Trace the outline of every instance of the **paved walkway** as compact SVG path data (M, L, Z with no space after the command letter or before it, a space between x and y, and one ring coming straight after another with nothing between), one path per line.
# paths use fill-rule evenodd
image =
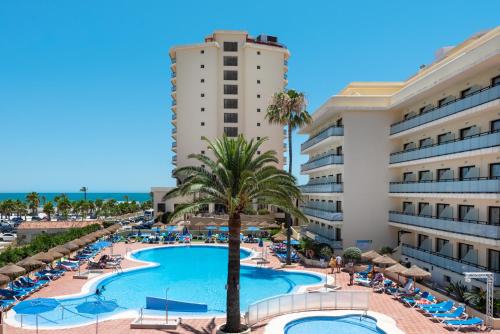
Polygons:
M389 295L373 293L370 302L370 310L388 315L396 320L398 327L407 334L436 334L453 333L439 324L433 322L415 310L406 307L394 300ZM135 333L147 334L152 333L186 334L190 333L199 334L215 334L216 326L223 323L224 319L185 319L176 331L144 330L130 330L131 319L110 320L99 323L99 333L108 334ZM49 297L59 295L78 293L86 281L73 279L71 272L33 295L33 297ZM40 330L39 333L67 334L87 334L95 332L95 325L89 325L70 329L54 330ZM114 247L114 254L124 254L128 251L146 247L150 247L154 245L118 243ZM344 273L336 274L337 285L341 286L343 290L365 290L369 288L357 286L348 286L348 275ZM4 333L15 334L32 334L36 331L9 326L5 326ZM288 270L308 270L325 273L325 269L309 268L298 265ZM275 256L267 256L271 261L269 267L280 269L281 265ZM265 322L254 326L252 333L264 334ZM141 266L136 262L125 260L121 263L123 268ZM257 245L244 245L246 247L258 250ZM496 330L489 333L500 334L500 330ZM111 249L106 249L104 253L109 253ZM252 262L251 259L245 262Z

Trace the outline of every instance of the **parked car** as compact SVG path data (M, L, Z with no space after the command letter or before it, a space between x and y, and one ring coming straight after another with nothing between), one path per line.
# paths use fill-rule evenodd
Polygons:
M31 221L41 221L42 219L38 216L32 216L31 219Z
M13 233L0 233L0 241L10 241L8 242L14 241L17 237L17 235Z
M13 226L8 223L0 223L0 231L1 233L10 232L13 230Z
M24 221L21 217L15 217L11 219L12 221L19 224L20 223Z

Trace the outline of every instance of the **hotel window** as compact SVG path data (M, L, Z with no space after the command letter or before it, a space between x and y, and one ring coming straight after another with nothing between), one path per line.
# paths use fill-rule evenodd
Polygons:
M201 79L200 82L203 83L205 82L205 79Z
M201 122L201 126L205 126L205 122Z
M204 50L200 50L200 53L203 54L204 54Z
M430 238L426 235L420 234L418 234L418 247L421 247L425 241L429 239Z
M437 172L437 181L443 181L452 179L451 169L449 168L445 168L441 169L438 169Z
M261 123L257 123L257 127L260 127Z
M262 53L259 51L257 51L257 55L260 55Z
M488 249L488 269L492 271L496 271L496 272L500 271L500 252L496 250Z
M238 58L234 56L224 56L223 59L223 65L226 66L237 66L238 64Z
M470 251L474 249L475 248L471 245L463 243L459 243L458 246L458 256L460 260L463 260L468 253Z
M258 70L261 69L260 65L257 65L257 68Z
M205 153L205 151L203 150L201 150L201 154L204 155Z
M201 112L204 112L205 110L205 108L203 106L201 109Z
M436 251L439 252L443 249L443 247L449 243L449 240L438 238L436 240Z
M460 180L465 180L474 178L473 177L473 173L470 173L477 167L473 166L464 166L459 168L459 174Z
M259 94L257 94L257 98L261 98L261 95Z
M433 143L431 138L424 138L419 141L420 148L431 146L432 146Z
M224 127L224 134L229 137L237 137L238 135L238 128L236 127Z
M408 142L410 143L405 143L403 146L403 150L405 151L414 149L415 147L415 143L413 142Z
M341 229L339 228L335 228L336 241L340 241L342 240L341 233Z
M257 112L261 112L261 109L259 108L257 108Z
M257 151L257 154L260 155L262 153L259 151Z
M234 52L238 51L238 42L224 42L223 45L223 50L227 52Z
M236 85L224 85L224 94L231 95L237 95L238 93L238 86Z
M495 86L500 84L500 75L498 76L497 76L493 78L492 77L491 84L493 86Z
M257 84L260 84L262 82L259 80L257 80Z
M500 119L495 120L491 121L490 126L490 128L491 132L500 131Z
M336 183L337 183L341 184L342 182L342 175L343 174L340 173L336 174Z
M437 140L438 138L438 144L441 144L452 141L453 140L453 136L451 132L449 132L442 134L438 135Z
M204 64L201 64L200 66L201 68L205 68Z
M256 137L258 141L259 140L262 138L259 136Z
M468 127L460 129L460 137L461 139L465 139L473 136L478 134L478 127L476 126L470 126L472 127Z
M429 216L429 209L428 211L429 203L427 202L419 202L418 205L418 215L421 216Z
M459 205L458 208L458 219L461 221L468 221L467 216L474 208L474 206L470 205Z
M338 146L336 149L336 155L343 155L343 148L342 146Z
M413 214L413 203L411 202L404 202L402 203L403 213L412 214Z
M471 95L473 93L472 88L473 87L470 87L461 91L460 96L462 98L464 98Z
M230 80L235 81L233 80L238 80L238 72L233 70L224 70L223 74L224 80Z
M496 206L489 206L488 209L488 224L491 225L500 225L500 207Z
M425 170L423 171L419 171L419 182L427 182L432 181L432 174L430 170Z
M201 93L201 97L205 97L205 94L203 93Z
M238 114L236 113L224 113L224 122L227 123L237 123L238 121Z
M414 172L404 172L403 175L403 182L414 182L413 173Z
M500 163L493 163L489 165L490 173L490 178L500 179Z
M340 118L336 121L336 126L338 127L342 127L343 125L343 120L344 119Z
M447 101L447 98L443 98L439 100L438 103L438 107L442 107Z
M445 210L449 208L450 206L449 204L439 203L436 206L436 216L439 218L451 218L447 216L449 215L445 215Z
M238 107L238 100L236 99L224 99L224 108L227 109L237 109Z
M342 202L340 201L336 201L336 212L342 212Z

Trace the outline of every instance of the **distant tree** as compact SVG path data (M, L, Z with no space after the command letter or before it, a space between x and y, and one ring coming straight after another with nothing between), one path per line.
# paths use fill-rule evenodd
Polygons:
M51 220L52 215L55 213L55 208L52 202L50 201L49 201L45 203L43 207L43 212L47 215L48 219L48 221L52 221Z
M31 211L32 216L36 215L37 213L38 208L40 204L40 200L39 195L37 192L32 192L26 195L26 199L29 205L29 207Z
M361 255L362 253L360 249L356 247L349 247L344 250L343 257L347 260L359 261L361 259Z
M57 211L60 216L64 218L62 219L67 219L71 209L72 209L72 204L66 194L62 194L60 195L55 197L54 200L57 206Z

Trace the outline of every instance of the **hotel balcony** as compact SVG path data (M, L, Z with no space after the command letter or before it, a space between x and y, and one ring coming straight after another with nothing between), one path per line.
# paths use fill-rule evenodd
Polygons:
M171 105L174 106L178 105L177 104L177 101L174 99L172 99Z
M493 272L495 277L495 286L500 286L500 272L486 268L477 264L461 260L435 252L419 248L402 243L401 247L402 255L421 261L458 274L462 274L465 272Z
M332 126L314 136L310 138L305 142L301 146L301 150L304 154L308 149L315 147L320 147L319 143L324 144L328 144L334 141L336 138L344 135L344 127Z
M310 160L304 164L302 164L301 169L302 172L309 171L323 167L331 165L342 165L343 163L343 155L339 155L331 154L325 156L314 158Z
M475 92L467 97L455 99L440 107L436 107L418 115L391 125L390 134L393 135L419 126L463 111L500 98L500 85L489 86Z
M172 149L175 153L176 151L177 145L176 141L173 141L172 144Z
M337 240L335 234L335 230L322 227L315 224L311 224L301 229L301 234L307 237L320 243L324 243L330 245L334 249L342 249L343 245L342 240Z
M311 207L309 203L307 205L303 206L300 207L300 208L304 214L313 217L326 220L329 221L334 222L339 221L337 222L343 221L343 214L344 213L335 211L335 209L320 209L313 207Z
M177 163L177 155L173 155L172 158L172 162L175 166Z
M171 88L171 92L176 92L176 85L172 85Z
M435 181L413 182L391 182L389 188L389 193L500 193L500 178L485 178L459 179L454 179Z
M176 113L173 113L172 116L172 120L173 122L176 121L177 117Z
M472 220L461 220L453 218L441 218L430 216L422 216L393 211L389 211L389 221L392 223L402 224L415 227L426 228L441 231L491 239L500 240L500 225L492 225L487 222Z
M494 132L486 132L462 139L459 139L439 144L436 144L420 148L404 151L392 153L390 156L390 164L400 163L415 160L437 157L446 155L471 151L495 147L500 145L500 131L496 131Z
M176 64L176 58L175 57L171 57L171 62L172 64Z
M300 189L302 193L342 193L343 191L343 184L341 183L327 182L329 183L318 183L310 182L307 184L299 186Z

